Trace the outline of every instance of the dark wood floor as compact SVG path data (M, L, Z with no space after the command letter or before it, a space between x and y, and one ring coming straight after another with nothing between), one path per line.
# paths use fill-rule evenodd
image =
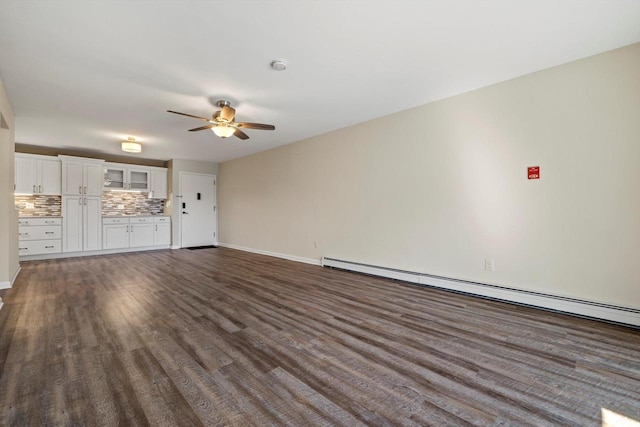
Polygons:
M627 328L355 274L220 248L216 249L163 251L23 263L17 282L4 296L5 304L0 311L0 425L241 425L353 425L560 425L603 426L603 412L640 421L640 331Z

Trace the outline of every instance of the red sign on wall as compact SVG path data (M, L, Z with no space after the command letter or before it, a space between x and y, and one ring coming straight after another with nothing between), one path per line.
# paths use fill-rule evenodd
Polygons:
M539 179L540 177L540 167L538 166L534 166L532 167L528 167L528 179Z

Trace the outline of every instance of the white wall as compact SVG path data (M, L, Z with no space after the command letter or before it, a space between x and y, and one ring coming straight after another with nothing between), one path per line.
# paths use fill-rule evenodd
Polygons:
M219 173L220 243L308 258L331 257L632 307L640 308L640 80L640 43L529 75L296 143L221 164ZM541 166L541 180L527 180L527 166ZM485 258L494 259L495 272L484 270Z
M166 213L172 217L172 247L178 247L180 244L180 231L181 210L177 208L180 202L179 194L180 184L180 172L186 172L216 175L218 174L218 164L216 163L177 159L171 159L168 165L168 174L169 180L168 197L166 205Z
M14 155L15 139L13 111L1 79L0 80L0 113L4 119L7 129L0 125L0 288L8 287L19 267L18 256L18 214L14 207L13 191L14 179Z

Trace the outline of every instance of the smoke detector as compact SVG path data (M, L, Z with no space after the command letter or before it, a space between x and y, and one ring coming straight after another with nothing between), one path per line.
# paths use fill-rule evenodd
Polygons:
M273 60L270 65L271 65L272 69L276 70L277 71L282 71L286 70L287 66L287 65L286 61L282 60Z

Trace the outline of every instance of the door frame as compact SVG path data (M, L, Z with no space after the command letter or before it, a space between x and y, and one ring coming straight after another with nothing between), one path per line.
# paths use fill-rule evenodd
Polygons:
M214 233L215 231L214 245L217 246L218 244L218 217L217 200L218 196L217 191L217 175L212 174L189 172L184 172L180 171L179 174L179 194L177 197L179 201L178 203L177 210L174 207L174 211L177 215L179 235L179 243L178 247L183 249L182 238L182 193L183 175L190 175L212 177L214 180L214 189L215 205L214 212L215 222Z

